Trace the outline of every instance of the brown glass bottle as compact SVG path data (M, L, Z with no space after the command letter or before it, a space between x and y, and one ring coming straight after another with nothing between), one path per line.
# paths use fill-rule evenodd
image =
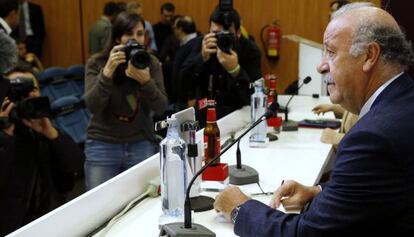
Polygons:
M220 141L220 131L217 125L216 120L216 111L214 107L210 108L207 108L207 121L206 126L204 130L204 154L205 164L209 163L210 161L220 153L221 146ZM217 164L221 161L219 159L213 164Z
M278 102L277 99L278 94L277 96L276 85L276 80L274 79L270 79L272 80L269 80L268 98L268 104L270 104L274 102Z

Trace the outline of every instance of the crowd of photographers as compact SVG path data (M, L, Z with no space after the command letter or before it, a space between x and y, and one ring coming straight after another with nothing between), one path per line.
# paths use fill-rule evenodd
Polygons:
M195 107L201 124L205 124L205 100L215 98L218 118L249 104L250 94L249 83L261 78L260 52L254 41L241 34L240 16L229 1L222 1L213 11L209 19L210 29L206 34L199 34L192 17L175 15L175 6L171 3L162 4L160 11L162 20L153 26L142 18L140 4L106 3L102 20L92 27L90 35L90 48L95 50L85 66L85 104L92 114L87 131L87 138L83 150L67 135L55 128L51 120L50 106L47 97L42 97L33 68L16 66L18 52L16 44L8 35L11 29L19 26L19 0L0 0L2 8L0 19L7 19L0 29L0 73L0 155L1 159L0 186L1 223L0 234L6 234L42 215L65 202L65 195L73 186L73 174L79 171L79 167L84 167L86 188L91 189L156 153L158 149L157 137L153 130L154 118L163 119L168 114L190 107Z

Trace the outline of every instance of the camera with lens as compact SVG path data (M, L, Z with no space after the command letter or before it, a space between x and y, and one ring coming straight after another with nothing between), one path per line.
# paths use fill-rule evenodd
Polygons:
M227 31L221 31L217 33L216 32L217 44L218 48L222 51L228 54L230 54L230 52L233 47L235 39L235 35L231 32Z
M219 11L222 19L223 25L224 30L220 32L216 33L217 43L218 48L224 52L230 54L230 52L233 47L234 43L236 39L234 33L230 32L229 29L234 22L232 15L233 7L233 1L231 0L220 0L219 3Z
M126 45L124 49L127 61L130 61L133 66L138 69L144 69L148 67L150 63L150 56L146 51L144 46L139 44L137 41L133 40L129 40Z
M33 119L37 118L50 117L51 113L50 103L48 97L44 97L27 98L29 94L32 90L36 88L34 80L35 79L22 77L17 77L17 78L10 80L10 85L8 93L8 97L10 101L15 103L15 106L9 115L10 121L16 121L22 119Z

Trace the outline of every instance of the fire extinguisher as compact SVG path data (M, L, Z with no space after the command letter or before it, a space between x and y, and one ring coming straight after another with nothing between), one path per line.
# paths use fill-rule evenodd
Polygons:
M261 39L267 58L271 59L272 60L278 60L280 51L281 36L281 32L280 25L276 22L278 21L273 21L272 23L264 26L261 30ZM263 34L266 33L265 35Z

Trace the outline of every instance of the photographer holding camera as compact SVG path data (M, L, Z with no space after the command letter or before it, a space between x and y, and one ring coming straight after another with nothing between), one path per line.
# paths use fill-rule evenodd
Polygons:
M87 63L85 80L86 92L86 104L93 115L87 130L87 140L85 144L86 159L85 164L85 182L88 190L100 184L158 152L158 145L155 141L155 134L153 130L152 114L161 115L167 107L167 99L164 87L161 66L156 57L147 53L143 47L145 36L144 20L137 14L124 12L118 15L113 24L111 39L106 49L101 53L93 56Z
M219 7L214 10L210 17L210 32L203 37L199 37L192 52L189 57L183 65L180 73L183 78L192 78L198 86L192 90L194 91L191 104L195 105L198 100L204 101L205 98L216 100L216 107L218 119L237 109L250 103L250 96L252 91L248 88L250 83L262 77L260 58L260 51L254 42L241 35L240 26L240 17L236 10L232 7L231 1L220 1ZM205 116L200 115L198 119L204 125Z
M65 202L65 194L73 188L74 174L81 170L84 157L83 153L70 137L58 131L51 123L48 117L42 116L50 112L48 99L40 97L38 84L33 74L27 71L15 69L4 76L0 80L8 84L6 93L7 97L1 98L0 119L0 221L0 237L5 235L41 216L61 205ZM0 54L11 49L2 45L0 49Z

